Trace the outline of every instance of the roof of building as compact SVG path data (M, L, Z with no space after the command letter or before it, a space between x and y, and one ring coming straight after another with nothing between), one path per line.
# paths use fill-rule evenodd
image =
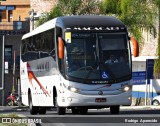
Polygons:
M30 0L7 0L5 1L0 1L0 5L30 5Z

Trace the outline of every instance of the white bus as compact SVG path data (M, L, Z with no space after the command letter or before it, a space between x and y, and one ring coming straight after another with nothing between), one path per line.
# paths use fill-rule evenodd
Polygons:
M48 107L57 107L57 113L61 115L66 113L66 109L71 109L73 114L86 114L89 109L97 109L110 107L111 114L118 114L119 112L120 105L130 105L131 101L132 83L131 85L132 71L130 42L130 37L128 37L127 29L123 23L114 17L90 15L86 16L70 16L58 17L45 23L29 33L25 34L22 38L20 68L21 90L22 103L30 108L30 114L45 114ZM134 54L138 55L138 46L136 41L134 39ZM111 55L116 62L107 62Z

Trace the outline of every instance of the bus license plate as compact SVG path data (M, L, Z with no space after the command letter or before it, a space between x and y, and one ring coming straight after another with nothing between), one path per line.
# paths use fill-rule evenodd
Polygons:
M95 102L106 102L107 101L106 98L97 98L96 97Z

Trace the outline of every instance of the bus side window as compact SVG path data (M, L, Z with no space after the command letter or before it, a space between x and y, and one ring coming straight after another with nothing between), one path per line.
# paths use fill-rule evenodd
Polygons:
M28 38L22 41L21 52L21 57L23 62L26 62L27 60L27 59L28 46L29 42L28 44L29 38Z
M50 57L51 55L56 62L55 48L55 41L54 34L54 30L50 30L49 32L50 36L48 45L50 48L50 53L49 51Z
M51 55L56 62L55 48L53 48L50 53L50 57Z

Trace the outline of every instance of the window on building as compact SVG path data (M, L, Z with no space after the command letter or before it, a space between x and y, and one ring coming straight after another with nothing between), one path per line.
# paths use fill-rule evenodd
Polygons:
M0 23L2 20L2 11L0 9Z
M7 19L6 18L6 10L3 10L1 11L2 19L3 20Z
M13 64L12 53L12 46L5 46L5 62L9 62L8 63L10 69L12 64Z
M8 22L12 22L13 20L13 11L12 10L8 10Z

